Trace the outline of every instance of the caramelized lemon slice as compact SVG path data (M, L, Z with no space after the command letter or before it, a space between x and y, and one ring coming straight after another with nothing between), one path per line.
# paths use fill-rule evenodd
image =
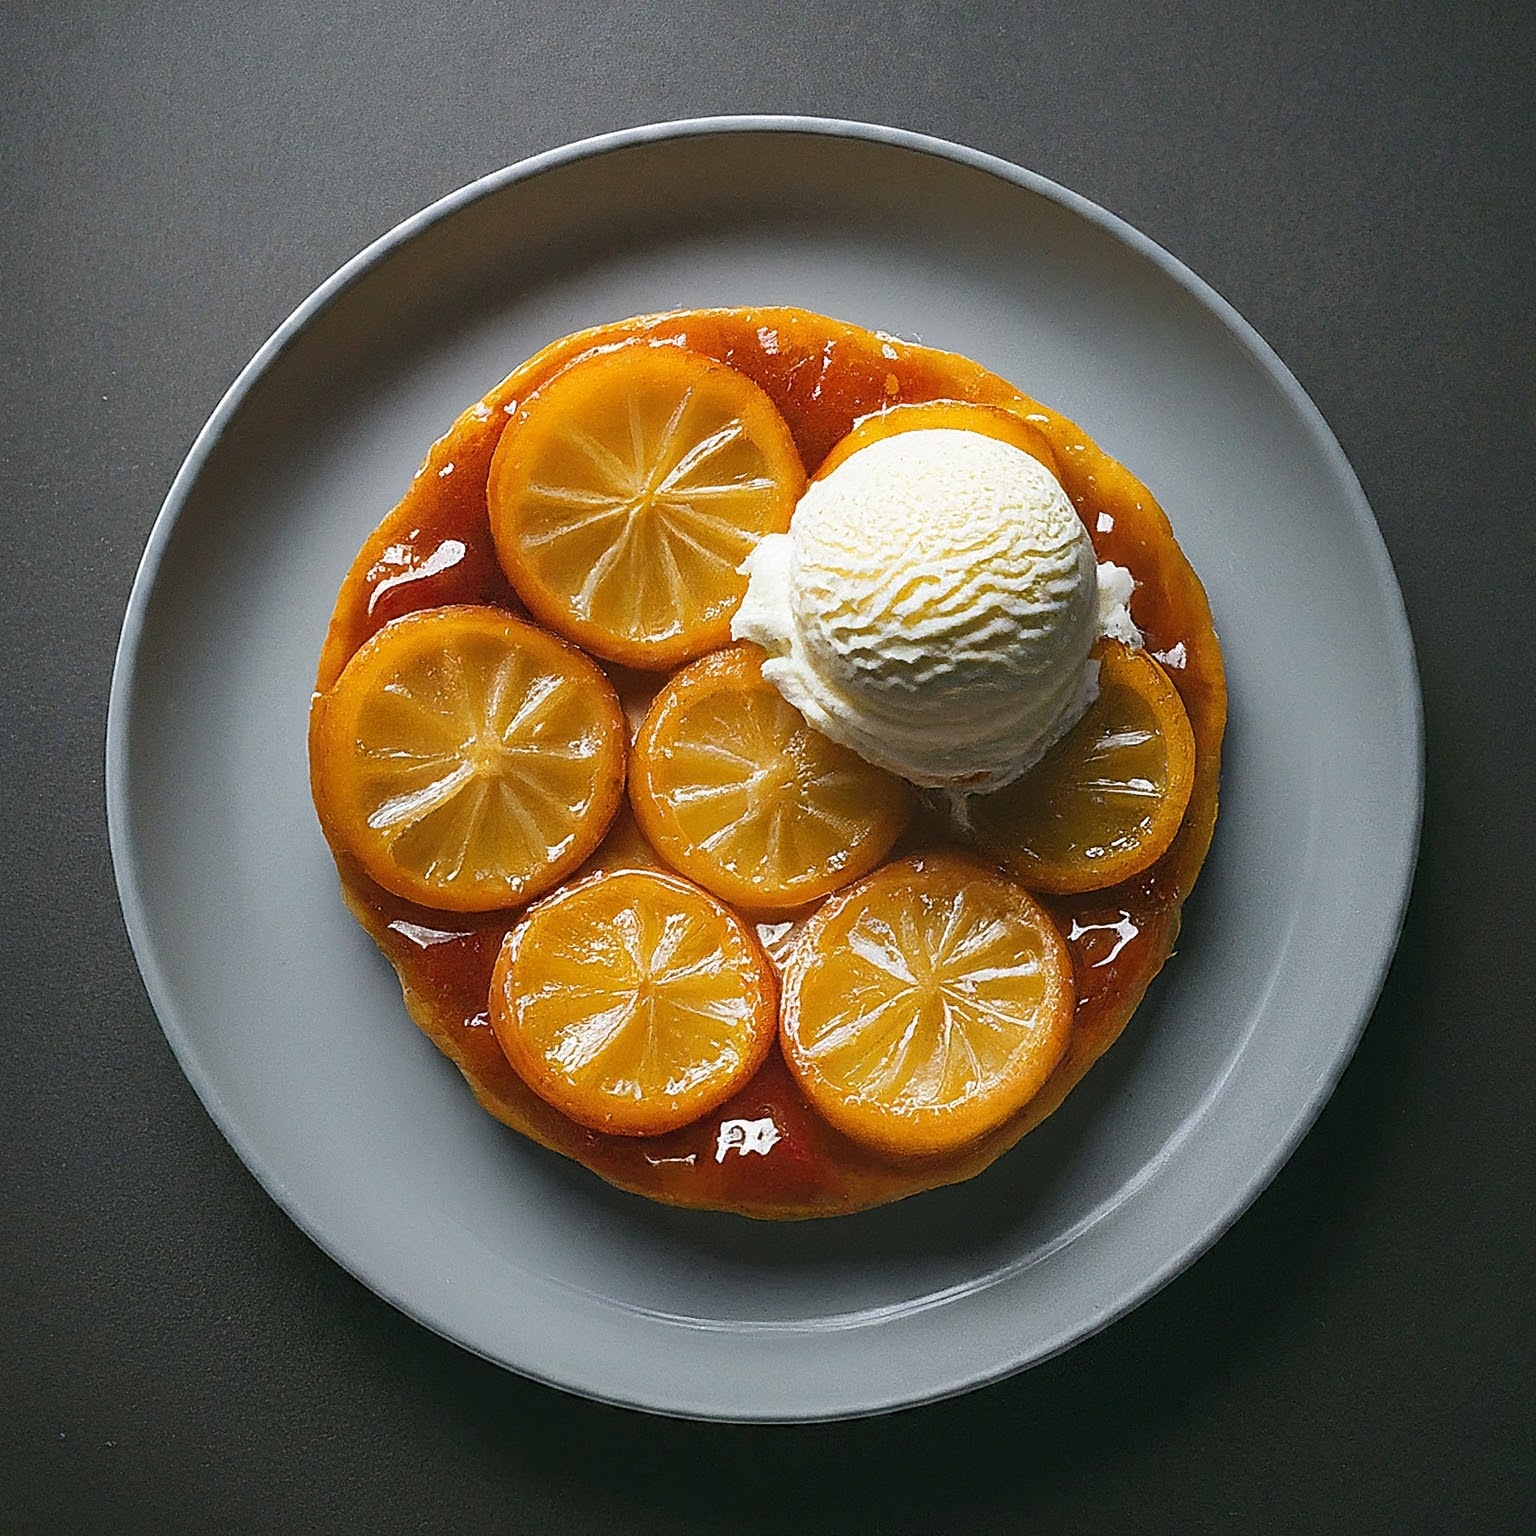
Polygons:
M508 936L498 959L490 990L490 1021L507 1058L528 1086L569 1118L594 1129L622 1135L656 1135L686 1124L722 1103L755 1073L772 1045L776 1021L776 990L768 961L742 921L698 888L671 875L641 870L595 876L563 889L530 910Z
M1050 893L1079 893L1118 884L1145 871L1168 849L1181 825L1194 782L1195 749L1191 726L1177 691L1160 665L1147 652L1107 641L1102 653L1098 697L1080 722L1028 774L1003 789L970 801L972 823L980 845L1015 871L1028 887Z
M316 709L311 738L312 783L317 811L330 841L354 856L376 883L402 897L444 910L477 911L513 906L547 889L577 867L597 846L624 796L624 719L612 686L593 662L553 636L490 607L452 606L421 611L387 624L354 655Z
M831 899L810 918L785 970L781 1030L783 1053L811 1104L843 1134L894 1156L917 1156L955 1151L1003 1123L1040 1089L1066 1050L1075 1005L1071 963L1064 943L1047 914L1020 885L962 855L931 855L896 861Z
M653 846L670 864L726 901L750 909L786 908L814 900L868 871L884 857L912 814L909 786L812 729L761 675L761 652L743 645L706 656L674 677L657 696L640 727L635 744L630 797L637 821Z
M887 437L908 431L940 429L968 431L1007 443L1037 459L1059 480L1060 474L1056 457L1040 426L1022 416L998 406L951 400L898 404L860 418L849 433L835 445L812 478L822 480L857 451Z
M595 655L644 669L665 669L724 644L747 583L736 571L761 535L784 530L804 485L804 471L787 425L765 393L742 373L679 347L638 343L590 354L557 374L527 399L500 439L488 479L488 506L495 543L509 579L535 617Z

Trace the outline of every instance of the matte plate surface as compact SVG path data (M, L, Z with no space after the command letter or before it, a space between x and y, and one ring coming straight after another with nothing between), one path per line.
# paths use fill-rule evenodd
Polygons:
M1379 534L1350 467L1312 404L1251 327L1178 263L1115 218L1029 173L965 149L885 129L804 120L728 119L637 130L541 155L456 193L375 243L308 299L243 372L196 442L155 526L127 613L108 722L108 810L124 912L150 995L186 1073L242 1159L306 1232L380 1295L453 1340L527 1375L602 1399L688 1416L789 1420L850 1415L933 1399L1024 1368L1102 1327L1164 1283L1216 1239L1271 1177L1320 1109L1369 1015L1394 944L1414 860L1421 793L1420 705L1406 618ZM1120 1042L1053 1118L980 1179L856 1217L788 1226L665 1209L619 1192L494 1123L403 1012L394 975L344 910L307 794L304 731L314 667L335 591L354 553L456 414L550 338L598 322L670 307L794 304L972 356L1073 418L1154 489L1209 590L1229 666L1232 707L1221 820L1177 953Z

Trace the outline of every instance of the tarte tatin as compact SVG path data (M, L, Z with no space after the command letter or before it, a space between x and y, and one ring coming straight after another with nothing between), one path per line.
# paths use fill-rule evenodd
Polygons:
M626 1190L663 1202L777 1219L845 1214L975 1176L1051 1113L1125 1027L1171 948L1213 833L1226 705L1222 660L1204 591L1151 493L1072 423L972 361L796 309L760 307L648 315L577 333L548 345L458 418L357 556L341 587L320 657L309 731L312 791L348 905L398 973L408 1012L503 1123ZM785 529L808 482L881 436L916 428L967 429L1021 448L1059 479L1099 558L1129 570L1141 645L1099 641L1099 697L1038 765L1005 787L964 800L924 792L812 729L763 677L761 650L730 635L754 544Z

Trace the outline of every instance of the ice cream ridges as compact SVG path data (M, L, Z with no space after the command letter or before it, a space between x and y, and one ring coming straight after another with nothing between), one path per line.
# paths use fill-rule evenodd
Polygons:
M806 490L785 533L763 537L744 564L750 584L731 631L768 652L762 673L817 730L915 784L967 794L1000 787L1027 771L1082 715L1097 694L1098 667L1089 652L1101 634L1140 643L1127 607L1133 583L1123 567L1096 564L1092 544L1063 488L1045 465L1012 444L971 431L939 428L897 432L859 448Z

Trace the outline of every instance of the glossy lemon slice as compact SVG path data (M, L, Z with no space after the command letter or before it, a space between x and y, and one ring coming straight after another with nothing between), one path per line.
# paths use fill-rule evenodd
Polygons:
M941 429L967 431L1008 443L1038 460L1059 480L1059 468L1056 456L1040 427L1025 417L998 406L951 400L898 404L860 418L849 433L836 444L816 472L814 479L822 480L857 451L887 437L908 431Z
M809 920L785 970L781 1028L784 1056L813 1106L843 1134L894 1156L922 1156L956 1151L998 1126L1030 1100L1050 1075L1067 1047L1075 1002L1071 963L1065 944L1047 914L1019 884L964 855L918 856L888 865L828 901Z
M596 875L559 891L530 910L508 936L498 959L490 990L490 1018L498 1040L515 1070L531 1088L569 1118L594 1129L622 1135L656 1135L686 1124L725 1101L756 1072L771 1046L776 1025L776 990L770 966L744 923L705 892L673 875L644 871Z
M321 823L333 844L351 854L379 885L409 900L454 911L491 910L520 904L564 878L596 848L623 799L625 724L614 689L594 663L554 636L490 607L451 606L422 611L387 624L354 655L316 709L311 732L312 787Z
M786 529L805 476L789 429L768 396L744 374L679 347L635 343L589 354L558 373L525 401L501 437L488 479L488 507L495 543L510 581L535 617L595 655L640 668L664 670L728 642L730 621L747 587L737 569L761 536Z
M658 694L636 734L630 795L636 819L653 846L673 867L729 902L751 909L789 908L818 898L870 870L883 859L912 814L912 796L908 785L813 730L761 675L761 651L743 645L707 655L674 677Z
M970 816L980 846L1009 866L1032 889L1063 895L1105 888L1142 874L1168 850L1181 825L1194 783L1195 749L1191 727L1178 692L1160 665L1145 651L1106 641L1100 659L1099 694L1081 721L1027 774L1002 790L970 801Z

